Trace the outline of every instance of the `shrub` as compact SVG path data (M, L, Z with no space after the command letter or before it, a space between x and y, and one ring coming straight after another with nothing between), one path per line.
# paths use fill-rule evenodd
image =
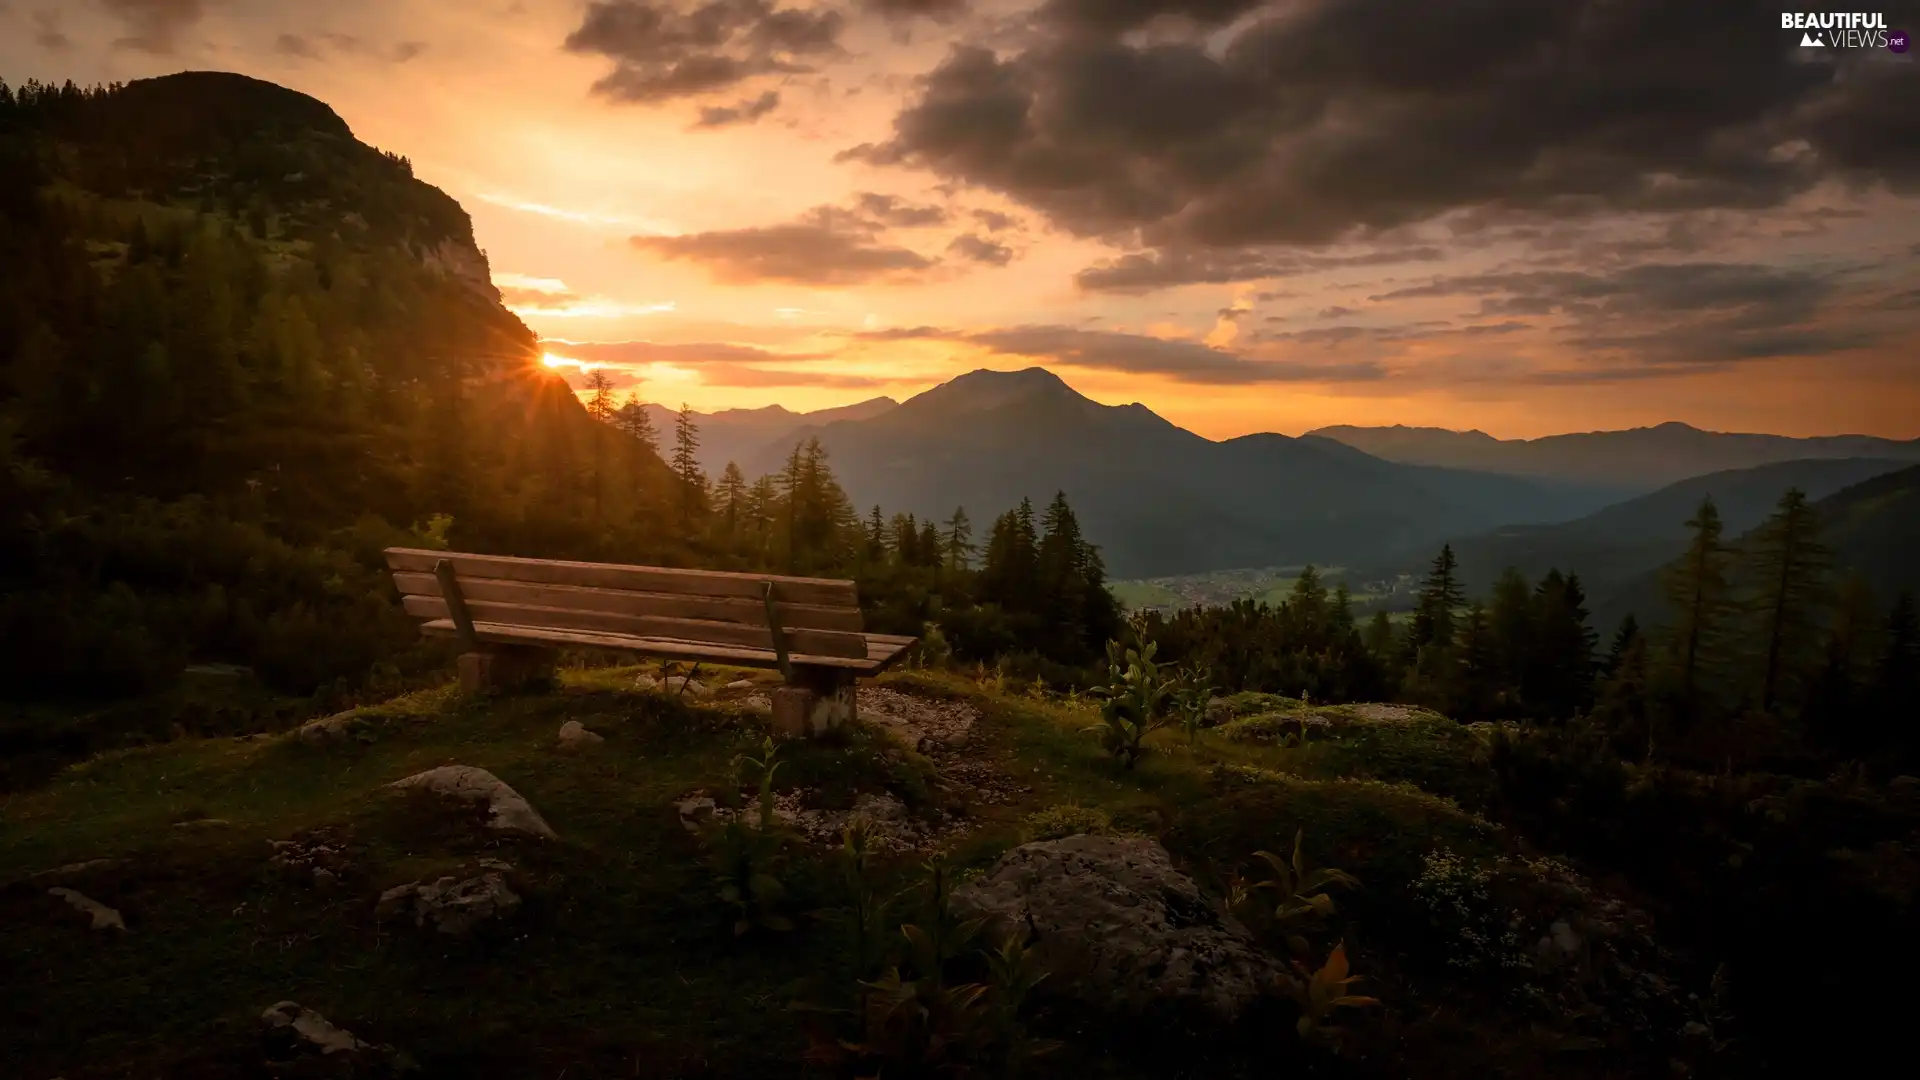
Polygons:
M1444 960L1448 967L1467 972L1498 972L1531 967L1516 929L1520 913L1500 910L1489 889L1494 877L1493 870L1475 864L1441 847L1424 856L1422 873L1410 884L1417 901L1426 914L1436 944L1444 951Z

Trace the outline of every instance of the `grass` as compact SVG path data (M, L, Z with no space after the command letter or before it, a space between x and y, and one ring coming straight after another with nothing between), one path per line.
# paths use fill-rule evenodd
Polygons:
M793 933L736 942L696 840L681 827L673 803L692 789L726 790L732 755L758 746L766 720L725 702L703 705L630 690L635 668L570 671L552 694L473 701L437 688L357 711L365 737L324 748L293 736L192 738L102 754L0 804L0 1017L19 1076L258 1075L258 1013L276 1000L298 1000L361 1036L401 1047L431 1076L801 1076L802 1037L787 1006L828 993L820 980L841 962L831 936L805 918ZM1489 853L1508 849L1508 838L1446 797L1455 746L1415 725L1381 725L1374 742L1283 747L1206 733L1191 747L1178 732L1160 731L1136 770L1119 770L1086 729L1098 720L1090 706L993 695L959 673L910 671L882 680L906 693L971 699L983 712L966 752L995 771L1011 799L969 806L972 825L948 851L959 870L982 869L1068 805L1074 818L1159 837L1204 882L1245 864L1256 848L1282 849L1304 827L1315 862L1350 869L1369 885L1355 915L1391 928L1399 898L1432 845ZM370 900L384 887L440 872L484 853L516 864L528 907L496 932L445 942L373 923ZM778 785L815 788L826 805L850 805L856 793L889 790L913 806L968 801L969 791L943 789L929 761L864 724L828 741L787 744ZM446 762L486 767L522 793L559 832L558 843L522 840L479 827L473 815L380 790L395 779ZM346 880L329 892L269 871L268 842L321 827L361 849ZM117 938L86 932L28 874L98 857L125 861L82 874L72 885L124 913L132 933ZM1035 1075L1129 1078L1173 1074L1096 1033L1063 1032L1069 1045ZM836 903L827 864L817 855L799 858L791 884L803 910ZM1360 972L1389 962L1394 937L1339 923ZM555 731L575 719L607 739L595 754L556 754ZM917 858L896 858L881 869L892 889L911 878ZM177 823L209 817L226 824L181 828ZM1287 701L1247 699L1248 709Z

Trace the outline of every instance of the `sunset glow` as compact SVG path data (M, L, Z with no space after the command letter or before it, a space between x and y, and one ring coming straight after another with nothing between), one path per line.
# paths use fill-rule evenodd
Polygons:
M311 93L335 108L363 140L398 153L468 210L507 307L545 338L634 345L596 361L629 384L672 378L694 408L832 406L882 394L905 397L974 367L1049 367L1101 402L1139 401L1211 438L1346 423L1432 425L1518 436L1679 420L1721 430L1920 436L1920 216L1911 158L1853 132L1879 102L1920 100L1913 53L1810 57L1774 16L1622 14L1607 48L1653 59L1609 61L1610 91L1573 65L1543 68L1524 56L1579 54L1582 19L1554 17L1523 33L1465 33L1451 5L1410 5L1392 44L1353 25L1367 5L1164 5L1220 19L1087 14L1103 5L1027 2L733 4L710 46L685 29L695 4L672 1L344 0L320 10L254 0L0 6L0 68L12 79L124 80L190 68L229 68ZM1031 119L1021 132L986 123L1009 93ZM684 63L727 76L691 89L666 77ZM659 41L638 43L619 29L658 18ZM1424 41L1475 42L1437 60ZM546 366L583 373L589 366L551 352ZM1720 101L1714 109L1667 109L1670 100Z

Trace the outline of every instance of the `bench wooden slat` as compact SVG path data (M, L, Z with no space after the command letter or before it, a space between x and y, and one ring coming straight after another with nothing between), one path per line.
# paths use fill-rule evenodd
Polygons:
M737 623L671 618L509 603L476 599L464 580L459 584L466 595L466 607L474 623L611 633L638 638L656 638L773 651L773 641L768 627ZM863 660L870 654L868 640L863 634L803 629L785 630L789 652ZM425 619L453 619L446 600L439 596L409 595L402 600L408 614Z
M611 633L505 625L477 620L473 628L480 641L507 644L537 644L623 650L670 658L707 661L738 666L777 667L777 658L771 649L754 649ZM863 658L794 654L790 658L795 667L826 667L850 670L861 675L877 674L900 656L906 647L871 642ZM450 637L457 632L449 619L437 619L422 624L424 633Z
M534 559L390 547L384 552L391 570L431 573L438 560L449 559L461 581L492 578L529 583L648 592L762 600L765 582L774 582L776 603L858 608L857 589L851 581L756 574Z
M460 577L459 585L468 602L487 601L629 615L728 622L766 627L764 599L725 598L534 583L502 579ZM782 627L791 630L807 629L859 633L864 627L860 609L789 603L775 604ZM441 596L440 586L434 574L400 570L392 575L402 596Z

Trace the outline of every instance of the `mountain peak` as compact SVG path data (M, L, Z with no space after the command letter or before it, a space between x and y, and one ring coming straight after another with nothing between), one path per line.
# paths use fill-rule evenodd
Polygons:
M1016 401L1045 397L1094 404L1051 371L1038 366L1014 371L979 369L961 375L911 398L905 405L925 408L932 406L951 411L970 411L999 408Z

